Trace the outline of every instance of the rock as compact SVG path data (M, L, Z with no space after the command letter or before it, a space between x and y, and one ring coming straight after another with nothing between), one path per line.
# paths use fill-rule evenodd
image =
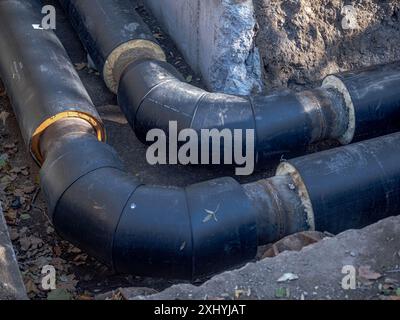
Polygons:
M332 299L367 299L380 296L380 292L377 285L347 290L343 289L342 282L346 274L342 273L345 266L354 266L354 270L358 270L362 266L368 266L375 278L380 274L384 274L396 269L399 264L399 257L392 252L397 252L400 241L400 216L386 219L378 223L361 230L349 230L333 238L326 238L319 242L304 248L301 252L291 251L285 252L273 258L268 258L254 263L250 263L239 269L225 272L214 277L200 286L196 286L188 284L176 285L158 294L145 297L138 297L134 299L149 299L153 300L164 299L170 300L191 299L204 299L208 297L235 299L235 288L245 288L251 290L251 299L275 299L280 298L301 299L317 299L328 296ZM289 270L296 275L301 275L298 280L286 282L284 287L276 281ZM400 272L391 272L390 277L394 281L400 281ZM345 252L357 251L357 256L353 257ZM386 242L387 237L394 238L390 243ZM377 282L384 281L380 277ZM304 292L309 292L308 297ZM240 300L246 298L241 296Z

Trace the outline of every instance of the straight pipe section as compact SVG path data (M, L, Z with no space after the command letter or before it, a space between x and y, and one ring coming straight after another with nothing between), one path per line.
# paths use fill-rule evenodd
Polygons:
M393 134L312 155L291 160L281 165L278 170L278 174L284 175L289 173L298 181L298 185L303 187L303 199L308 199L310 205L308 210L312 214L316 230L330 232L334 234L353 228L361 228L387 217L400 214L400 133Z
M364 139L378 136L383 132L394 132L399 129L400 109L400 63L392 63L390 64L374 66L358 72L351 71L336 75L329 76L324 80L323 87L335 89L343 94L345 101L347 111L349 115L349 124L347 130L340 139L342 143L346 144L352 141L359 141Z
M52 30L37 30L33 26L41 21L42 17L40 4L35 1L23 1L1 0L0 5L0 36L2 43L2 49L0 53L0 71L6 90L10 97L15 114L20 125L23 137L33 156L40 163L44 160L40 150L40 137L47 128L59 120L66 118L80 118L91 124L99 140L105 140L105 134L101 120L89 96L83 88L82 83L64 48Z
M68 14L81 40L85 45L88 52L98 71L102 72L103 77L107 86L112 92L116 93L122 70L130 63L136 60L147 58L165 60L165 54L158 45L147 25L142 21L135 11L134 2L123 0L101 1L78 1L60 0L61 5Z

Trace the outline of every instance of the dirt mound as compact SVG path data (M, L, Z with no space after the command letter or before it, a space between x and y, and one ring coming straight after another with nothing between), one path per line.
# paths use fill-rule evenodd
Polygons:
M373 0L342 1L338 0L254 0L259 28L257 39L257 44L260 50L265 71L264 76L267 90L283 87L309 86L331 73L400 60L400 2L396 0L383 1Z

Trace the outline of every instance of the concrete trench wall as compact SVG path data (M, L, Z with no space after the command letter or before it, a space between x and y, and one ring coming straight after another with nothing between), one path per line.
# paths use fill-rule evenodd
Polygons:
M193 69L202 75L205 83L210 90L221 92L247 95L252 92L268 91L289 87L294 89L315 86L326 76L332 73L360 68L372 65L400 60L400 0L352 0L206 0L141 0L151 11L174 41ZM343 9L347 4L354 7L353 15L357 26L346 28L343 20L349 14Z
M177 45L193 69L202 75L208 88L213 91L246 95L252 92L260 92L262 88L260 56L258 50L255 46L256 24L253 1L251 0L143 0L144 5L148 7Z
M9 235L7 226L2 210L2 206L0 201L0 300L23 300L27 299L26 291L23 282L16 257Z

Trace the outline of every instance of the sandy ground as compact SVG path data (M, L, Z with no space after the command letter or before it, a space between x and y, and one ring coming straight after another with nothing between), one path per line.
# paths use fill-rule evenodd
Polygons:
M250 263L240 269L224 272L199 287L185 284L173 286L161 293L147 297L132 297L132 299L203 300L250 300L254 299L285 300L400 300L400 217L391 217L360 230L350 230L332 238L327 238L305 248L300 252L287 251L273 258L268 258L254 263ZM128 295L127 289L121 291Z
M342 7L351 2L338 0L290 0L286 1L274 0L254 0L259 28L257 39L257 45L260 50L264 67L264 76L267 90L288 86L292 88L307 86L317 83L328 74L346 70L353 70L361 67L400 60L400 2L396 0L361 0L351 1L354 8L353 13L342 13Z

